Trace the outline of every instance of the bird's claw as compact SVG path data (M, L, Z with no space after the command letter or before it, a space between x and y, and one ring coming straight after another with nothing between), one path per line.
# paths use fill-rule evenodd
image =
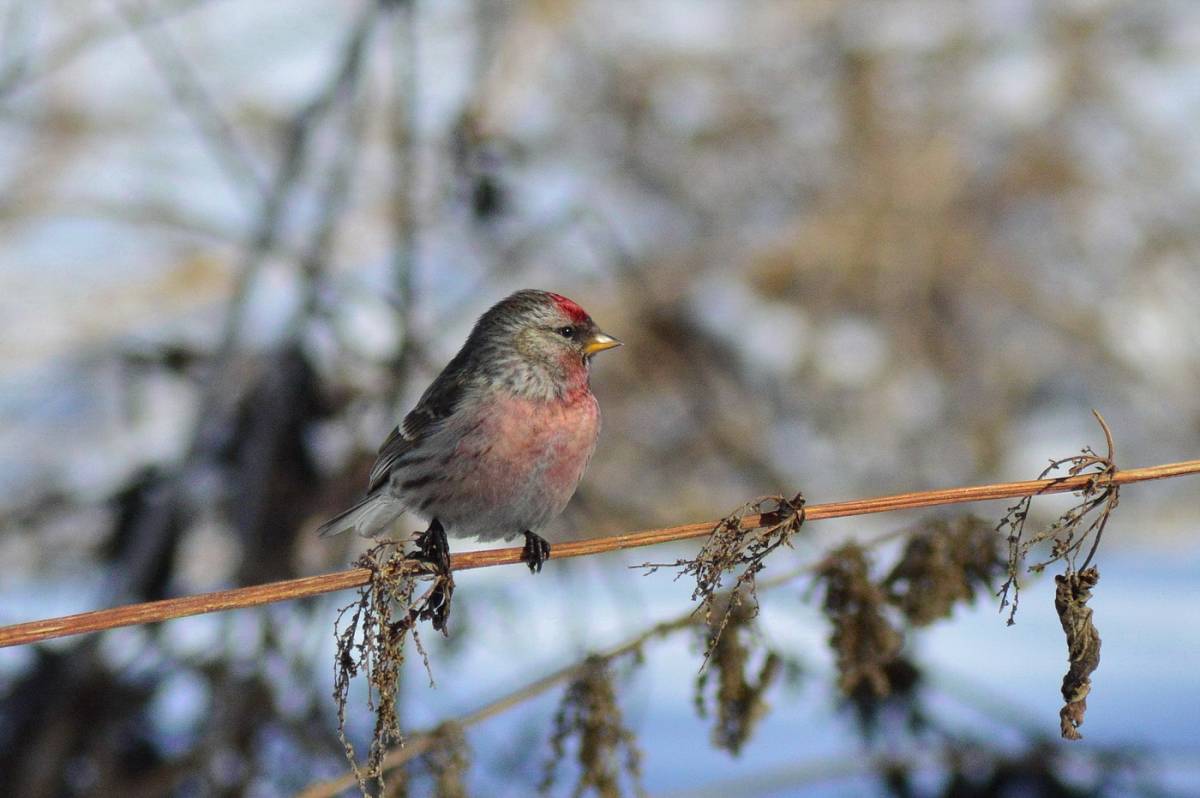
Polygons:
M446 627L450 611L452 597L455 586L450 565L448 541L443 527L437 519L433 519L428 529L416 538L416 549L408 554L407 558L430 566L434 573L435 583L423 598L419 607L413 607L414 620L429 620L435 630L447 633Z
M416 550L407 555L409 559L417 560L432 565L440 574L445 575L450 573L450 559L448 542L444 529L438 520L434 519L427 530L419 535L416 541Z
M447 572L439 577L425 597L423 605L417 613L417 617L422 620L429 620L434 630L447 635L447 624L450 612L452 598L455 586L452 576Z
M525 542L521 557L521 561L526 563L532 573L540 573L543 564L550 556L551 547L547 541L533 532L525 531Z

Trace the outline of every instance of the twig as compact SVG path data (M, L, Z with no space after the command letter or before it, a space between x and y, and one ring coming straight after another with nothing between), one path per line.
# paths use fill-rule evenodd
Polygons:
M236 191L248 194L250 199L260 199L266 194L267 186L258 173L257 166L249 150L200 79L199 71L192 66L175 43L161 19L146 23L147 13L142 9L135 9L124 0L112 0L113 5L161 75L175 101L193 122L216 162Z
M393 24L392 71L392 93L388 100L387 117L392 173L390 188L390 231L393 237L392 275L395 298L394 304L404 328L395 364L397 373L402 373L411 347L410 327L414 296L415 271L418 255L418 123L419 105L417 7L415 3L397 5ZM403 380L396 380L398 388L403 386Z
M121 22L104 18L90 21L64 36L59 43L39 55L36 64L24 64L23 53L13 58L11 53L5 52L6 58L0 68L0 101L11 93L28 87L74 62L80 57L123 35L127 29ZM181 0L167 4L158 4L152 9L147 9L137 15L134 24L141 25L156 24L187 13L200 7L213 4L211 0Z
M283 153L246 246L246 250L237 268L235 282L222 325L216 363L227 360L234 348L242 320L241 316L255 278L265 262L266 255L277 249L286 204L306 168L316 127L341 98L345 97L359 78L363 65L363 54L378 17L378 5L370 2L361 12L345 42L328 80L289 120L283 132ZM211 396L220 394L222 387L219 380L213 379L201 407L210 407Z
M0 647L23 645L50 639L132 625L157 622L204 613L236 609L333 592L366 584L371 577L368 568L350 570L186 597L125 606L0 627ZM943 505L1076 491L1095 481L1095 475L1078 476L944 489L808 506L806 514L808 521ZM556 544L551 555L555 560L701 537L711 533L715 520L685 525ZM1110 479L1114 485L1200 474L1200 459L1116 472ZM521 563L521 547L465 552L452 556L451 568L461 570ZM745 527L756 527L760 518L750 515L742 520Z

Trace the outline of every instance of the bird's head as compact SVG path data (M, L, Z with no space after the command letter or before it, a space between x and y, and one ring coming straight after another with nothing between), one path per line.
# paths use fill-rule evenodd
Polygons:
M525 379L535 379L544 389L546 380L554 384L557 393L586 384L588 364L593 354L622 345L617 339L601 331L584 309L569 298L555 293L537 290L521 290L496 304L481 317L472 336L477 338L494 365L503 368L507 379L517 372Z

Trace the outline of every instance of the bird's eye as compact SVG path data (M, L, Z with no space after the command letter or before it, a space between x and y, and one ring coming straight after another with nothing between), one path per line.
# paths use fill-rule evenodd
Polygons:
M569 339L574 337L576 331L573 327L567 326L559 329L558 333L565 338Z

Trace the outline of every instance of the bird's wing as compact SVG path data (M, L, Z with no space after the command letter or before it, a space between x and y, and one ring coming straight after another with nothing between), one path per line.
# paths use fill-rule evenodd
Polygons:
M369 478L368 495L372 494L379 487L388 481L391 469L397 460L404 454L412 449L414 441L406 436L398 424L380 447L377 459L373 467Z
M368 493L373 492L388 481L391 470L402 457L418 448L430 433L455 412L459 405L465 392L465 382L457 356L426 390L416 406L390 434L379 449L378 458L372 469L369 480Z

